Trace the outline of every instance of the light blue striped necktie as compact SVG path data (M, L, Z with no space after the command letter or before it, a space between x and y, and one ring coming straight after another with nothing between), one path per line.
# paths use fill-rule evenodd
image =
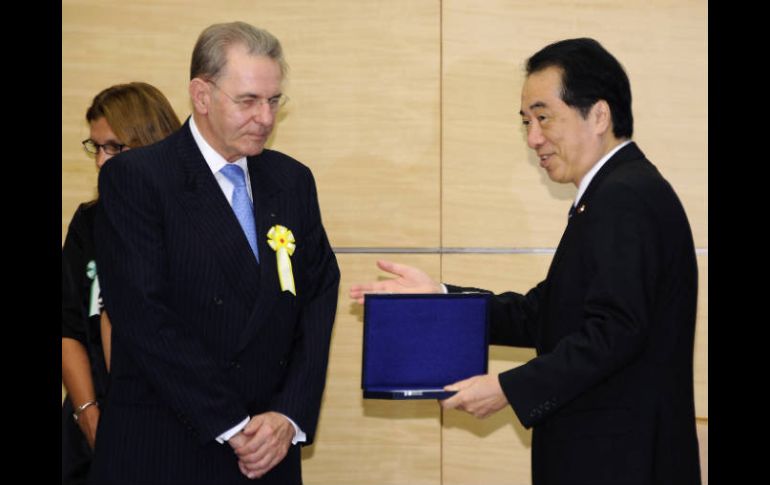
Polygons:
M220 171L234 186L234 190L232 196L232 207L239 222L247 238L249 244L258 262L259 260L255 222L255 216L251 199L249 197L244 173L240 166L234 163L227 163Z

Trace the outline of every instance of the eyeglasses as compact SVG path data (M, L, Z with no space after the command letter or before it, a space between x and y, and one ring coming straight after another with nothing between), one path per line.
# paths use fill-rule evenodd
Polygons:
M109 143L103 144L99 144L95 142L89 138L81 142L85 151L89 154L94 155L98 154L100 148L108 155L115 155L121 152L127 145L123 144Z
M289 99L287 95L281 94L266 99L251 95L246 95L241 99L235 99L216 84L216 82L212 80L206 80L219 90L242 111L246 112L252 110L256 107L260 107L267 104L272 112L276 112L280 107L284 106Z

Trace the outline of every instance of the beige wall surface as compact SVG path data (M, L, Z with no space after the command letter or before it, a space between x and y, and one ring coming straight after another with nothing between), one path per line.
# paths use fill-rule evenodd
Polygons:
M309 484L440 484L441 468L441 409L435 400L413 401L363 400L361 389L361 377L363 318L363 306L351 302L345 289L355 282L371 279L377 255L344 254L338 256L342 277L337 316L333 336L327 382L316 444L304 450L303 476ZM399 259L405 263L420 267L437 280L440 274L439 255L403 255Z
M595 37L622 62L631 80L635 125L634 137L643 151L674 187L684 204L691 222L697 247L707 247L707 74L706 2L632 0L621 2L593 1L492 0L481 2L470 0L447 0L443 1L442 99L442 214L443 245L450 247L554 247L560 238L568 208L576 193L575 186L551 183L527 145L519 114L525 60L545 44L564 38Z
M266 28L281 40L290 69L285 91L291 100L279 114L279 123L268 145L287 153L309 166L316 177L326 227L334 246L358 246L437 247L439 240L439 134L440 58L439 3L434 1L393 0L389 1L227 1L214 3L201 1L63 1L62 74L63 234L77 203L92 196L96 176L78 143L89 136L83 114L94 94L113 83L141 80L154 84L168 96L182 121L191 113L187 95L190 53L199 32L213 22L241 20Z
M324 222L341 267L342 281L317 442L303 450L304 479L307 484L529 484L530 434L508 408L482 422L459 412L442 412L434 401L394 402L362 399L360 388L362 309L347 298L349 284L385 276L374 265L382 257L419 266L439 280L496 290L526 291L544 277L565 223L565 213L577 189L549 181L528 148L518 114L525 59L547 43L567 37L594 36L623 63L631 80L635 121L634 139L676 190L688 213L698 251L700 285L694 361L696 410L703 457L707 460L708 412L708 245L707 90L708 10L706 0L484 0L221 0L62 0L62 242L76 205L95 196L96 169L79 145L89 135L84 113L95 93L112 84L139 80L152 83L164 92L183 121L190 113L187 91L190 53L200 31L213 22L243 20L268 29L281 40L290 69L285 92L290 97L268 146L288 154L309 166L316 177ZM535 356L532 350L491 347L490 373L515 367ZM428 254L383 254L383 248L423 251ZM444 254L440 249L467 248L468 254ZM511 254L483 254L486 248Z
M449 411L444 415L443 466L445 484L461 485L472 484L487 484L530 483L530 469L531 431L524 428L515 416L512 408L508 407L481 422L463 412ZM541 281L546 273L552 258L552 254L517 254L513 255L445 255L442 264L443 280L488 289L498 293L508 291L525 292ZM489 373L499 373L522 364L536 356L533 349L492 346L490 350Z

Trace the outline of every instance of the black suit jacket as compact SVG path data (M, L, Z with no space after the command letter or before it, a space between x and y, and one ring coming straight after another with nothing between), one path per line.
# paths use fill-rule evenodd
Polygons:
M546 279L525 295L509 292L492 298L490 343L535 348L538 356L520 367L501 373L499 378L506 397L523 425L533 427L532 468L534 485L555 484L698 484L700 479L693 396L693 352L697 291L697 269L693 240L685 212L674 191L633 142L620 150L601 168L581 198L557 248Z
M321 222L314 180L308 168L284 154L269 150L248 159L256 217L260 263L255 259L237 219L193 139L187 122L180 130L160 143L124 152L107 163L99 174L100 208L96 226L97 260L105 305L113 324L110 398L99 425L91 483L216 484L254 483L239 472L236 457L229 445L216 443L215 438L247 416L274 410L291 417L313 442L325 380L332 326L336 310L339 270ZM281 291L277 273L275 252L267 245L267 231L277 223L289 228L296 238L296 250L291 258L297 295ZM259 483L301 483L299 446L292 446L286 458Z

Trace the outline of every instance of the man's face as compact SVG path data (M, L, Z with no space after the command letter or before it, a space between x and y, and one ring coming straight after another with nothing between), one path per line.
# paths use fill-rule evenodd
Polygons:
M277 108L271 106L267 101L280 95L282 78L279 63L265 56L251 56L243 46L235 45L228 50L227 62L220 75L214 82L210 81L206 83L210 92L210 100L208 112L209 125L214 139L208 141L227 161L234 161L244 156L252 156L261 153L274 125Z
M577 186L582 178L601 157L601 143L594 126L591 114L584 120L579 111L565 104L560 95L561 89L561 70L554 66L528 75L522 90L520 114L527 131L527 145L536 152L540 160L540 166L546 170L550 179L560 183L573 183Z

